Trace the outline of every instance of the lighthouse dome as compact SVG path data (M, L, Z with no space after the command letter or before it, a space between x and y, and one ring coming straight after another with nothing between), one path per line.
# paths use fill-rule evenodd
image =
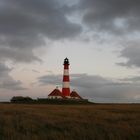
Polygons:
M66 58L64 60L64 66L65 64L69 65L69 60L70 59Z

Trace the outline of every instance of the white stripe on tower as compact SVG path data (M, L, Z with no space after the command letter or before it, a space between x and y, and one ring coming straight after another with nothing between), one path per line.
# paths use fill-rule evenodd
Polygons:
M70 83L68 82L63 82L63 88L69 88L70 87Z
M69 70L68 69L64 69L64 74L62 75L66 76L69 76Z

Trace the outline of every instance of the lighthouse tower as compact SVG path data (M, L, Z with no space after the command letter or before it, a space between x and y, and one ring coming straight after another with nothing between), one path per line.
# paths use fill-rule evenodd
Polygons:
M69 72L69 62L68 58L65 58L64 61L64 65L63 63L64 67L63 79L63 83L62 92L63 96L68 97L69 99L70 95L70 85Z

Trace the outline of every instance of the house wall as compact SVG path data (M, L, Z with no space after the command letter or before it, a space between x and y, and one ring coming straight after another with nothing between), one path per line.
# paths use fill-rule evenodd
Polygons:
M70 97L73 99L81 99L78 97Z
M62 99L62 97L60 96L48 96L48 99Z

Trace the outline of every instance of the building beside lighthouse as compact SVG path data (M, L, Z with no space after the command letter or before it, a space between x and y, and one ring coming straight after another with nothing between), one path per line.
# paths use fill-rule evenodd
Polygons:
M71 98L74 99L82 99L82 97L74 90L73 90L70 95Z
M64 97L62 93L58 88L57 86L56 89L55 89L48 95L48 99L64 99L65 97L65 95Z
M69 68L69 64L70 66L69 60L70 59L66 58L64 60L63 66L64 64L63 74L62 89L62 93L58 88L57 86L56 89L55 89L48 95L48 99L75 99L82 100L82 98L74 89L71 93L70 88L70 83Z

